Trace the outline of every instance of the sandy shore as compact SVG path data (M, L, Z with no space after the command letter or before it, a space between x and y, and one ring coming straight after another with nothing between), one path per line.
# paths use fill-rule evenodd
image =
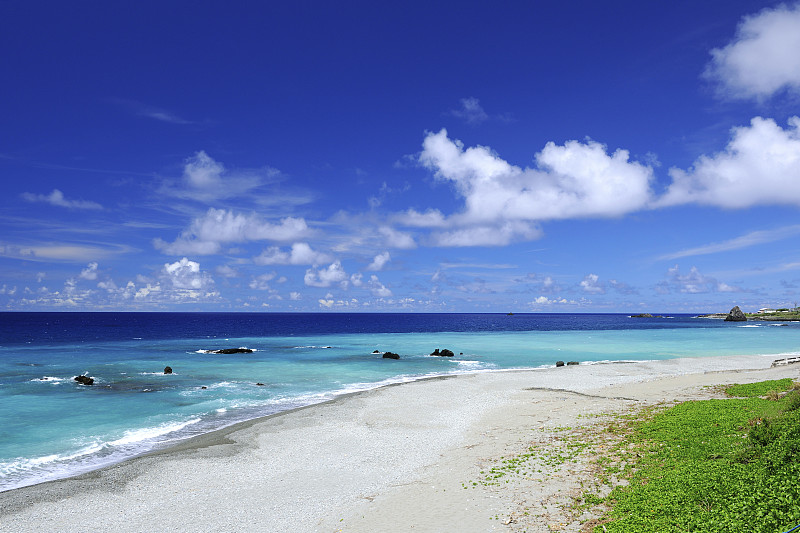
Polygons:
M75 478L0 493L0 531L168 531L371 532L394 531L458 532L579 530L579 526L558 513L557 505L591 475L578 465L540 479L523 479L497 486L473 485L486 470L509 455L522 453L533 443L555 442L563 428L587 423L591 416L657 402L711 397L707 385L749 382L787 377L798 379L800 365L769 368L773 358L747 356L578 366L528 371L485 373L422 381L355 394L331 402L238 425L194 439L176 447Z

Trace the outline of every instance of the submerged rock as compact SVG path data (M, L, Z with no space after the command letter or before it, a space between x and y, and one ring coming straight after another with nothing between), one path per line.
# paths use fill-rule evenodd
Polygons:
M376 354L382 353L380 351L376 349L377 350L375 350L371 353Z
M79 375L81 376L76 376L72 379L77 382L83 385L93 385L94 381L94 379L88 376L84 375Z
M382 356L382 358L395 359L400 359L400 358L399 354L391 352L385 352Z
M725 321L746 321L747 319L746 315L741 310L738 306L734 306L728 314L725 319Z
M171 374L173 373L173 369L169 366L166 366L164 369L163 373L166 374Z
M247 348L225 348L227 349L211 350L204 350L203 353L218 354L230 354L249 353L253 353L255 350Z

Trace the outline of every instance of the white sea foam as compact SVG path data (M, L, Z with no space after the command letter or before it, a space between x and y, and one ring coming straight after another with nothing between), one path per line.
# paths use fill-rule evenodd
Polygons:
M165 423L157 426L126 431L121 438L112 441L108 444L115 446L125 446L155 439L180 430L190 425L200 422L201 418L194 418L184 422L172 423Z
M181 422L170 422L148 427L125 431L121 437L112 441L104 442L96 438L86 445L71 452L52 454L29 458L19 457L11 461L0 462L0 491L7 490L89 471L118 461L154 447L180 438L179 434L172 438L166 437L201 421L200 417Z
M30 381L34 382L38 382L56 384L62 383L68 380L64 378L49 376L42 376L44 377L31 379Z

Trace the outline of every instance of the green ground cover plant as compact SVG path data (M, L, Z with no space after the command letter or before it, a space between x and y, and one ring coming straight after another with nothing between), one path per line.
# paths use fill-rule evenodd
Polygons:
M742 531L758 533L780 533L800 524L800 392L796 391L790 379L729 387L726 392L732 398L685 402L660 411L647 413L637 419L620 419L614 429L619 432L619 424L627 424L626 444L633 448L636 459L625 474L627 485L618 485L605 501L612 509L599 525L595 525L594 532L719 532Z

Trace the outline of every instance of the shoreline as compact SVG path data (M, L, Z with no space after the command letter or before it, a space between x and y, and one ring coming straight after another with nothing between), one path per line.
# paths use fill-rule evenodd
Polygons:
M736 377L759 381L765 375L797 378L800 366L770 367L773 357L758 355L686 359L432 376L342 395L331 400L242 422L75 477L0 492L0 531L185 529L191 516L191 529L244 530L247 523L268 531L332 531L336 529L368 531L382 520L396 520L391 508L409 498L407 505L425 507L447 517L455 510L430 505L430 500L443 494L414 490L402 490L433 478L451 486L443 503L468 496L476 514L463 516L486 520L488 508L521 497L511 490L511 494L455 490L475 474L472 469L487 457L500 456L530 434L530 421L548 418L565 424L580 414L596 413L633 402L660 401L700 394L690 389Z

